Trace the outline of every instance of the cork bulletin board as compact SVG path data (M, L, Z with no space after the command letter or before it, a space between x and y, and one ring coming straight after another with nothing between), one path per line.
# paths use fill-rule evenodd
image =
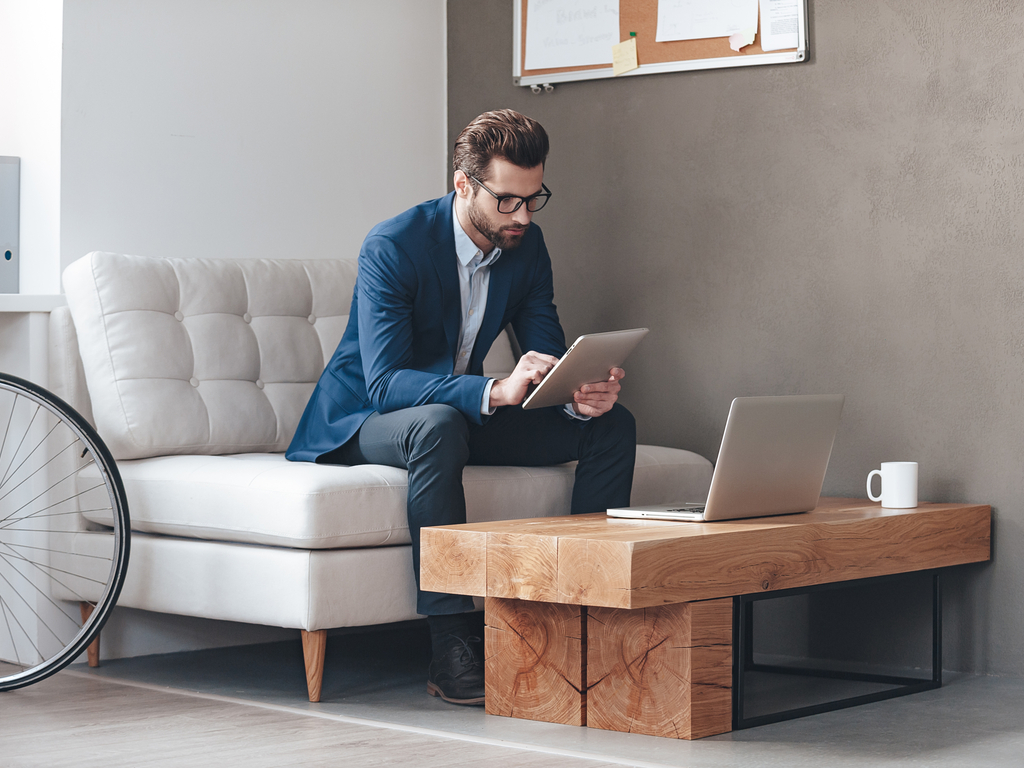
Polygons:
M617 76L622 77L678 71L801 62L806 60L808 55L807 22L807 0L795 0L796 47L766 52L762 47L762 26L766 21L759 16L754 41L738 51L731 49L729 37L719 37L661 42L655 41L658 26L659 0L618 0L619 43L635 37L638 67ZM597 64L525 69L528 59L527 53L528 15L530 11L530 0L514 0L513 82L517 85L534 87L562 82L616 77L611 64ZM713 4L721 0L703 0ZM595 0L595 5L608 6Z

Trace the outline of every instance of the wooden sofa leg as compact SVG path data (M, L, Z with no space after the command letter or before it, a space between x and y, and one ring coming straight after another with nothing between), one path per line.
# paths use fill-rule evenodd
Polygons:
M319 702L321 694L325 655L326 641L326 630L307 631L301 630L302 641L308 692L309 702Z
M100 634L97 635L87 648L87 658L88 666L94 668L100 666L99 658L100 652ZM89 619L95 606L91 603L84 601L80 601L80 611L83 624Z

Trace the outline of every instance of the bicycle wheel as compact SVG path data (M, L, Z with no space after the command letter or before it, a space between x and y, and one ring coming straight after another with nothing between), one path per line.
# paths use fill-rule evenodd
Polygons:
M74 661L95 638L116 603L128 566L130 526L125 492L114 460L94 429L64 401L35 384L0 373L0 691L18 688L40 681Z

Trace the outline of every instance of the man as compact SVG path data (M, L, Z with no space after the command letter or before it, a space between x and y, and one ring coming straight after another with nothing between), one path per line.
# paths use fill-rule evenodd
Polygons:
M520 406L530 386L540 381L567 349L553 302L552 272L542 233L530 222L552 194L542 182L549 141L540 123L508 109L481 114L462 131L454 147L454 192L415 207L371 229L361 248L358 275L346 331L309 401L287 454L289 459L353 465L374 462L408 469L407 511L418 584L421 527L466 522L462 474L466 464L540 466L577 460L571 513L589 513L629 504L635 455L635 424L630 413L616 402L624 371L612 368L607 381L586 385L564 407L523 410ZM428 672L428 692L453 703L480 704L484 696L481 642L467 614L474 608L470 597L418 592L418 611L429 618L434 656ZM495 380L482 376L482 362L494 339L510 322L525 353L507 379Z

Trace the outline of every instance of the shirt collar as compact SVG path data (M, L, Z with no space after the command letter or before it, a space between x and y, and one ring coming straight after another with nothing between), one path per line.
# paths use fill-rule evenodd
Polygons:
M453 226L456 252L458 260L463 266L467 266L481 251L465 231L462 226L455 208L455 201L453 198ZM490 265L498 259L502 252L500 248L494 247L490 252L481 258L481 264Z

